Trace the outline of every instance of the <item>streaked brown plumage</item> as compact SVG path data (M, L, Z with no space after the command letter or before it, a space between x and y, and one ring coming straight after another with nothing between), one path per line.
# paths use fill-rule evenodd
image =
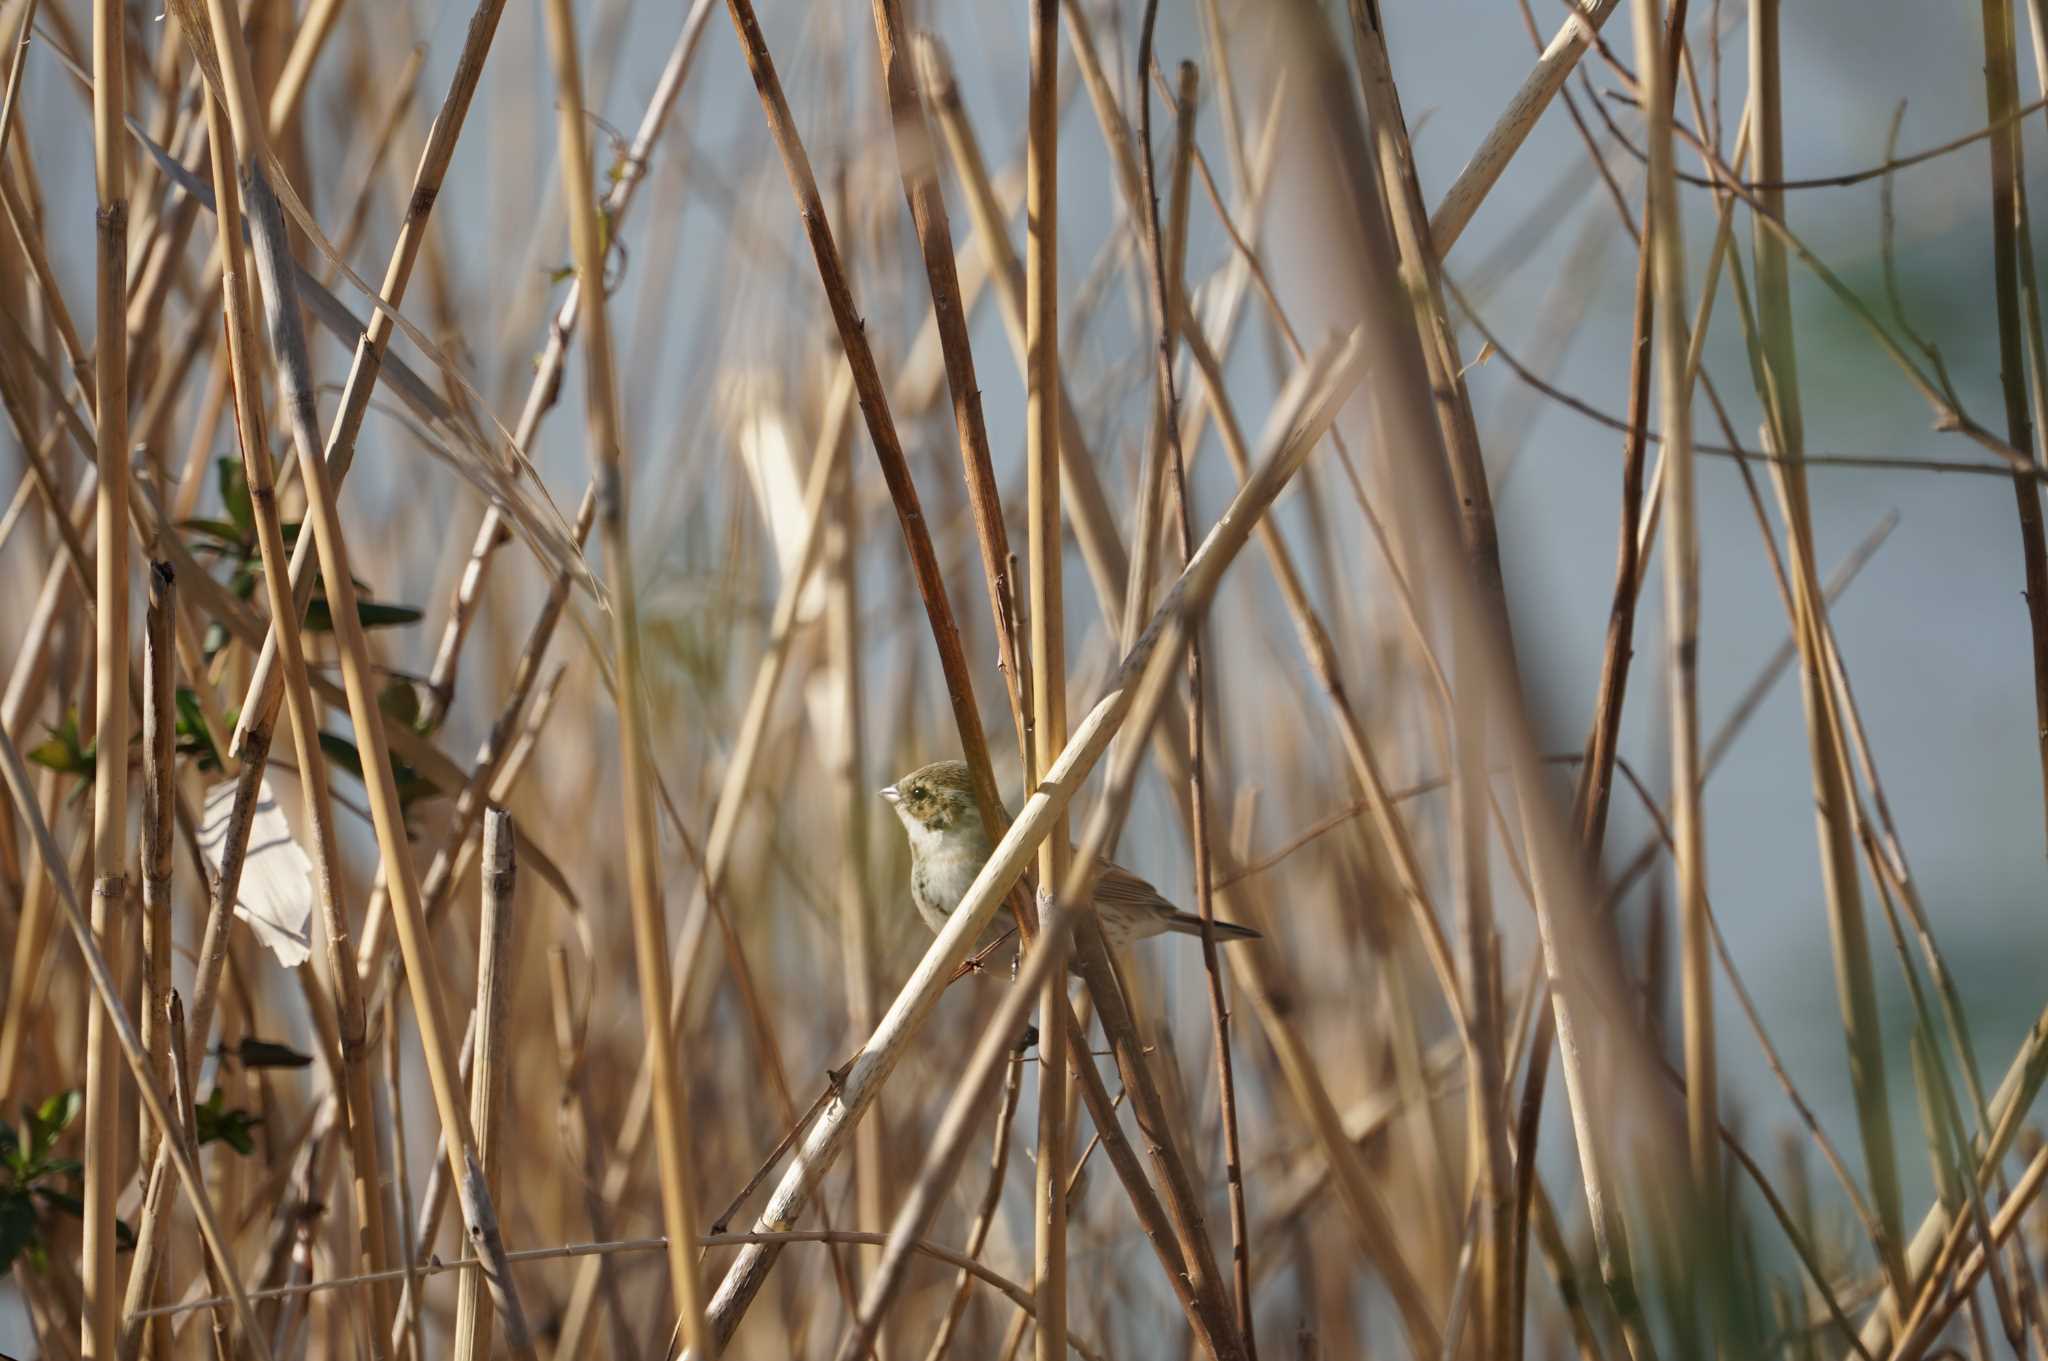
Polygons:
M881 791L905 827L912 854L911 897L919 916L936 935L960 903L994 848L974 801L964 762L941 761L915 769ZM1200 917L1177 910L1150 883L1106 860L1095 889L1094 904L1105 938L1115 947L1167 932L1201 936ZM1258 931L1217 920L1214 931L1219 942L1258 938Z

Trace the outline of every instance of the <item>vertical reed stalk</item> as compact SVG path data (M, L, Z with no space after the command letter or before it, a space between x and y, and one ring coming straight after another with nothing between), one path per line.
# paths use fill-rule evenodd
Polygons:
M1871 1195L1881 1235L1879 1262L1895 1288L1908 1279L1901 1249L1901 1201L1885 1072L1882 1024L1864 918L1844 736L1828 673L1824 609L1815 559L1785 245L1766 223L1784 223L1783 189L1758 190L1755 241L1759 337L1753 356L1773 450L1784 461L1775 465L1784 499L1793 572L1791 581L1817 820L1839 997ZM1750 37L1752 140L1758 175L1767 186L1784 179L1782 97L1777 0L1751 0ZM2022 483L2022 501L2039 502L2032 483Z
M475 1058L472 1068L470 1113L484 1176L494 1201L500 1193L505 1155L495 1147L506 1137L498 1126L508 1062L505 1019L512 984L515 874L515 837L509 813L494 807L485 812L482 860L482 909L477 988ZM453 1354L457 1361L486 1361L490 1353L491 1326L486 1269L464 1274L458 1282Z
M693 1248L699 1224L689 1143L693 1138L678 1061L666 1040L670 976L641 659L641 641L626 510L628 473L620 444L611 340L604 298L604 247L595 211L596 198L583 111L583 87L574 16L568 0L549 0L545 11L557 93L561 180L581 298L588 361L586 439L597 495L597 514L610 581L628 883L640 995L648 1033L656 1134L671 1283L683 1342L697 1361L711 1361L719 1348L705 1321L703 1288Z
M1674 89L1664 44L1666 29L1660 0L1634 0L1637 65L1644 92L1650 162L1645 233L1649 240L1656 287L1655 348L1659 398L1659 421L1667 441L1663 498L1666 527L1664 554L1669 661L1676 876L1679 896L1687 1126L1695 1203L1704 1209L1719 1206L1718 1083L1711 989L1711 958L1705 896L1704 824L1699 785L1698 700L1699 548L1690 424L1691 404L1685 369L1684 249L1673 158L1672 105ZM1683 40L1682 18L1673 19L1671 42Z
M141 875L142 935L142 995L141 1034L160 1082L168 1085L171 1075L167 1009L171 979L172 927L171 915L172 824L176 793L174 763L176 659L173 637L177 599L173 572L167 563L152 562L147 579L148 596L144 644L144 697L143 724L144 792ZM155 1145L166 1134L146 1119L140 1123L139 1164L146 1169L153 1162Z
M116 0L95 0L92 7L93 139L97 202L97 331L94 372L98 467L95 716L93 933L119 974L127 899L128 739L130 731L129 604L127 289L126 58L125 7ZM90 1361L113 1361L120 1292L115 1250L115 1201L120 1189L118 1069L104 1007L89 1011L86 1064L82 1356Z
M1026 207L1027 228L1026 309L1027 383L1026 444L1032 739L1034 785L1048 776L1052 758L1067 742L1059 427L1058 238L1058 0L1033 0L1031 8ZM1067 1207L1064 1187L1068 1107L1067 1000L1063 936L1048 931L1037 948L1051 959L1041 974L1039 1095L1034 1190L1036 1328L1033 1352L1038 1361L1064 1361L1067 1343ZM1056 817L1038 852L1039 912L1052 911L1052 897L1066 881L1071 846L1064 817Z

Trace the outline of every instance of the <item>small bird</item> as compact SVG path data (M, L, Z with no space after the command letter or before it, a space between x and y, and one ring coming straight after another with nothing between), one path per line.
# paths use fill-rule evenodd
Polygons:
M911 897L919 916L936 935L965 896L994 849L974 798L966 765L959 761L942 761L917 768L880 791L904 825L911 850ZM1167 932L1201 936L1201 918L1178 910L1149 883L1106 860L1095 886L1093 902L1104 937L1114 947ZM1218 942L1260 938L1261 932L1219 920L1213 924Z

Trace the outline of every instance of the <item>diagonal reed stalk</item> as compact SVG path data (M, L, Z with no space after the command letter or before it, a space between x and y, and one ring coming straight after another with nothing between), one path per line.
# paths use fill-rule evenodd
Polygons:
M1185 637L1186 619L1206 603L1221 576L1275 497L1321 435L1357 379L1353 350L1347 347L1337 356L1322 355L1294 380L1283 400L1270 444L1273 451L1234 500L1126 656L1106 693L1078 725L1047 779L1039 783L969 891L839 1083L838 1089L808 1133L758 1221L766 1232L791 1225L927 1019L940 994L1051 827L1132 709L1136 680L1155 651L1175 652ZM733 1263L711 1304L712 1323L721 1338L729 1338L760 1289L777 1256L771 1244L752 1245Z
M362 626L330 469L320 454L312 380L281 208L267 168L271 162L260 124L248 49L223 0L208 0L203 28L193 0L180 0L176 10L189 36L206 33L219 57L220 87L212 95L226 105L234 139L242 198L249 215L257 269L273 353L285 384L285 407L338 644L348 707L360 750L370 809L411 985L416 1018L438 1114L446 1131L452 1172L472 1237L482 1246L496 1233L496 1215L478 1167L438 973L432 967L431 949ZM509 1284L499 1302L509 1340L526 1335L520 1303Z

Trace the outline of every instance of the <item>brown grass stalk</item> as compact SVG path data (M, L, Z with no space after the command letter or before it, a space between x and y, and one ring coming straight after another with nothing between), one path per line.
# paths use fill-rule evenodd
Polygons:
M215 95L225 103L232 127L245 206L249 209L258 275L273 349L287 388L285 406L336 634L349 710L362 756L366 789L412 988L415 1013L439 1116L450 1133L449 1150L467 1222L474 1233L483 1234L496 1219L476 1164L473 1139L461 1095L438 975L433 971L416 875L406 837L342 529L330 470L320 453L309 361L297 311L296 279L289 268L282 214L267 172L270 159L255 115L256 100L246 45L221 0L208 0L207 13L213 44L222 57L222 87ZM525 1334L516 1295L510 1292L500 1303L507 1313L507 1339ZM180 0L179 16L191 31L198 17L189 0Z
M475 1057L470 1078L471 1118L478 1140L478 1155L494 1202L501 1195L507 1154L502 1146L510 1135L499 1123L509 1062L506 1016L513 984L516 870L513 827L509 813L494 807L485 813L482 873L482 910L477 988ZM490 1354L492 1313L487 1306L487 1285L500 1264L494 1263L463 1276L458 1283L453 1354L457 1361L485 1361ZM507 1345L515 1351L530 1347L532 1341L507 1338Z
M1698 704L1699 546L1690 433L1691 393L1685 382L1684 249L1675 183L1671 126L1673 86L1665 45L1683 33L1683 9L1674 7L1669 29L1657 0L1634 0L1638 69L1647 74L1650 163L1645 231L1655 276L1656 316L1653 334L1661 419L1668 438L1663 500L1667 528L1664 547L1672 736L1672 782L1678 793L1674 822L1681 936L1687 1122L1694 1195L1702 1208L1719 1204L1718 1088L1705 901L1704 821L1698 793Z
M125 329L127 224L126 150L120 135L126 108L126 11L114 0L95 0L93 7L93 140L97 201L97 329L93 388L99 481L96 515L97 557L95 708L93 730L98 744L93 786L94 872L91 926L101 948L118 965L125 930L128 798L130 537L127 521L128 463L128 359ZM85 1238L82 1261L84 1297L82 1357L108 1361L115 1355L119 1299L114 1226L120 1164L119 1077L107 1013L94 1007L88 1019L85 1089Z
M862 324L814 175L751 0L728 0L728 7L758 91L769 131L776 142L854 381L856 394L910 555L912 572L934 637L962 749L986 825L999 825L1001 807L956 623L880 374Z
M1214 874L1205 755L1207 700L1200 629L1191 629L1187 654L1188 691L1189 813L1192 820L1197 913L1203 923L1202 946L1215 1053L1229 1211L1237 1333L1247 1361L1259 1361L1251 1304L1252 1266L1235 1073L1230 1041L1230 1015L1215 938ZM1198 75L1192 62L1180 67L1170 211L1173 230L1167 239L1160 236L1155 165L1151 154L1149 83L1141 100L1141 142L1150 213L1151 257L1162 338L1159 371L1164 401L1162 425L1171 440L1172 476L1181 559L1191 555L1195 540L1188 491L1185 451L1180 443L1170 361L1174 337L1189 313L1184 294L1184 267L1194 146ZM1141 56L1141 72L1150 64Z
M375 1272L389 1265L365 1012L348 937L347 900L328 789L326 758L319 745L320 712L312 699L296 605L287 589L286 558L270 460L262 377L242 252L241 217L234 190L235 142L226 111L209 98L206 109L220 225L221 285L235 415L272 616L284 646L283 688L287 694L304 821L312 848L327 948L329 986L334 998L337 1043L347 1088L344 1115L350 1144L355 1208L361 1225L364 1268ZM388 1286L359 1297L375 1356L394 1304Z
M175 704L176 668L173 620L177 606L174 575L166 563L153 562L147 576L142 730L143 794L141 876L141 1032L160 1082L168 1084L171 1075L167 1009L171 982L172 925L171 916L172 822L176 793L173 757L177 713ZM154 1145L166 1133L145 1121L141 1122L137 1161L146 1167L153 1159Z
M938 179L934 142L899 0L873 0L872 10L899 171L925 267L952 405L968 495L990 601L999 659L1014 725L1022 749L1027 716L1021 704L1020 664L1003 602L1016 599L1014 585L1009 579L1009 546L984 418L948 214ZM1058 101L1048 73L1043 97L1047 107L1042 117L1056 127ZM1035 76L1032 99L1040 98ZM1041 115L1031 114L1033 129Z
M586 444L597 492L598 517L611 586L627 878L642 1008L649 1033L658 1038L648 1046L664 1216L670 1240L669 1271L683 1343L699 1361L711 1361L719 1347L705 1320L702 1282L689 1248L698 1220L690 1145L692 1135L677 1058L665 1041L670 980L659 868L659 850L641 662L641 639L626 511L627 471L620 440L610 336L605 312L603 255L583 113L583 89L574 18L567 0L551 0L546 9L550 49L558 97L561 179L577 274L583 285L582 316L588 362Z
M1059 461L1060 335L1058 325L1058 66L1060 26L1056 0L1034 0L1030 7L1026 224L1026 452L1031 724L1021 745L1034 786L1050 776L1053 754L1066 748L1068 734L1061 478ZM1013 985L1013 994L1032 986L1039 994L1040 1053L1033 1205L1036 1361L1065 1361L1068 1318L1068 1209L1064 1183L1067 1161L1068 1080L1066 939L1055 914L1035 942L1035 958ZM1067 884L1071 851L1066 818L1056 815L1037 851L1040 918L1056 912L1051 896ZM1012 995L1000 1009L977 1055L1018 1030L1028 999ZM961 1093L976 1088L976 1103L962 1112L955 1153L977 1113L984 1074L978 1062ZM924 1187L913 1188L906 1210Z

